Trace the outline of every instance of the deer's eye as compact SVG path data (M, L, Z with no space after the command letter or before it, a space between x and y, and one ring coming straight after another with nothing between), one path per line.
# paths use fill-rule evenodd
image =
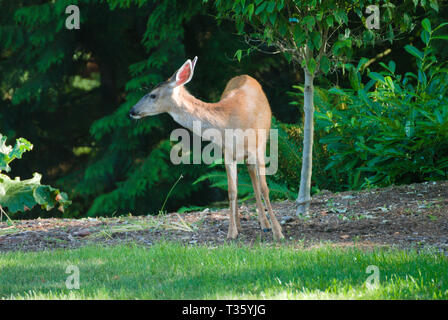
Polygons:
M156 97L156 95L154 94L150 94L150 98L153 99L157 98Z

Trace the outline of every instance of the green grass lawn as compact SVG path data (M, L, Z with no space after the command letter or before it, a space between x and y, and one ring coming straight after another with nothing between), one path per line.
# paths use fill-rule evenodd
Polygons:
M263 244L251 248L235 245L227 245L213 248L204 246L188 247L173 243L161 243L148 248L137 246L89 247L73 250L59 250L48 252L17 252L0 254L0 298L29 299L260 299L448 299L448 258L438 254L379 249L374 251L355 249L343 249L327 245L311 249L301 249L286 246L275 248ZM66 269L68 265L78 266L80 275L80 288L69 290L65 284L67 278ZM365 269L370 265L377 266L379 271L379 287L369 289L365 284L369 275Z

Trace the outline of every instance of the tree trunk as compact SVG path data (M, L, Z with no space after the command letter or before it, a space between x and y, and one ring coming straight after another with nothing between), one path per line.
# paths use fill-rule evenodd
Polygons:
M311 196L310 194L311 188L312 166L312 153L313 147L314 125L314 87L313 83L314 79L314 75L305 70L304 102L304 112L305 120L304 127L303 150L301 177L299 193L296 202L299 204L296 212L297 215L302 214L308 214L311 200Z

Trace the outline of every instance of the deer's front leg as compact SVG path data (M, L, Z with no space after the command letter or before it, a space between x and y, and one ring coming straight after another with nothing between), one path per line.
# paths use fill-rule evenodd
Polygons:
M226 169L228 181L228 195L230 207L229 227L228 232L227 239L234 239L238 237L237 220L236 222L238 212L237 211L237 163L238 162L234 161L226 165Z

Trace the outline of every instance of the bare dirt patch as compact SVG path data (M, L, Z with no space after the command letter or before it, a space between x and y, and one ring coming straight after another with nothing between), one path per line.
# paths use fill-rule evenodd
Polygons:
M352 191L339 193L323 192L313 198L310 216L295 217L296 204L292 201L286 201L273 203L274 210L283 227L286 243L300 244L306 247L324 241L343 246L357 245L370 247L377 246L396 246L402 248L414 248L431 247L448 253L448 181L388 187L384 189L374 189L357 192ZM74 248L94 243L110 245L130 242L147 245L163 240L180 241L189 244L205 244L216 245L227 242L226 237L228 226L228 209L208 209L201 211L181 214L173 213L161 216L125 216L114 218L60 219L43 219L15 221L13 225L0 221L0 251L22 250L27 251L45 250L56 248ZM264 232L260 229L254 204L242 204L240 208L243 229L236 241L246 244L261 242L273 242L271 233Z

